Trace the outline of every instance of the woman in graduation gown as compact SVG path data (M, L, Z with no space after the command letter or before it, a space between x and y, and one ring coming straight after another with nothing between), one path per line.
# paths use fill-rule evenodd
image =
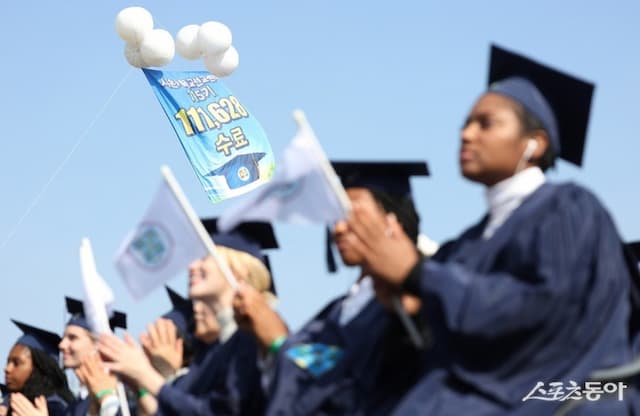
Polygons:
M395 414L470 415L550 415L572 390L573 382L582 387L592 371L626 362L629 358L628 322L629 308L629 276L622 254L620 238L608 212L591 192L573 183L548 184L542 171L552 164L556 155L580 165L593 86L495 46L492 50L489 90L474 104L461 132L460 166L463 177L486 186L489 214L440 249L432 259L421 258L398 225L355 202L350 224L358 236L357 245L375 279L422 298L424 315L432 329L439 356L423 373L420 381L395 409ZM627 414L628 402L603 398L576 408L576 414ZM557 381L565 390L552 388Z
M24 332L10 351L5 368L5 384L10 396L9 401L11 405L8 415L30 416L29 411L35 407L44 411L53 416L61 416L65 414L68 404L74 400L69 388L64 374L57 364L58 350L57 346L60 339L59 335L16 321L12 321Z
M149 370L150 364L139 349L132 345L131 341L123 342L114 337L106 336L101 338L100 351L109 361L108 366L114 371L132 379L157 399L157 415L257 415L263 412L265 401L260 379L260 371L257 366L258 348L255 340L250 334L238 329L233 318L232 300L234 292L210 255L193 262L189 268L189 297L194 301L196 328L203 311L198 309L201 305L211 310L215 316L219 329L216 339L197 353L187 374L174 384L166 382L164 378L154 370ZM269 271L263 261L262 249L278 248L271 226L267 223L243 223L227 234L217 232L216 220L204 220L203 223L217 244L218 253L228 264L236 277L262 292L267 292L271 284Z
M410 385L414 371L409 370L382 389L376 389L375 379L386 365L383 352L395 360L408 359L414 367L420 358L414 346L410 344L397 319L376 301L373 283L361 258L350 246L352 235L345 221L341 221L335 224L332 234L344 263L350 266L359 266L359 276L349 293L333 300L298 331L287 335L285 330L277 334L277 324L268 323L270 315L264 308L256 308L248 294L239 290L235 306L240 316L247 315L250 325L265 350L271 351L273 365L267 415L340 415L373 414L372 404L382 407L396 400ZM409 176L428 174L425 162L405 163L365 162L332 162L350 198L360 195L374 209L382 213L394 213L414 243L418 239L418 218L410 195ZM389 330L407 345L392 352L379 347Z

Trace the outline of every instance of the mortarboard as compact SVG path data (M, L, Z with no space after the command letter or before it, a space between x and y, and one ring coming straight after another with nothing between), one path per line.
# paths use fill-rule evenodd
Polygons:
M16 344L20 344L37 349L51 356L55 360L57 361L59 351L58 346L61 340L60 336L54 333L11 319L11 321L24 333L16 342Z
M383 192L394 195L410 197L411 191L409 180L411 176L429 176L429 171L426 162L422 161L388 162L390 161L331 161L332 166L340 178L344 188L356 187L360 187Z
M177 327L183 339L191 336L191 330L193 326L193 306L191 300L183 297L171 288L165 285L165 288L172 304L172 309L163 315L162 316L163 318L170 319Z
M429 171L427 163L423 161L330 161L340 179L344 188L362 187L374 191L378 191L395 197L406 198L413 201L411 193L410 180L411 176L429 176ZM414 225L417 233L417 223L411 219L414 213L407 213L405 208L400 206L394 201L388 200L393 212L397 215L401 223ZM326 251L326 259L329 271L334 273L336 266L331 244L331 231L327 228Z
M65 326L73 325L81 327L89 331L91 331L88 320L85 315L83 301L65 296L65 300L67 311L71 316L71 317ZM127 325L126 318L126 314L115 310L109 320L109 325L112 330L118 327L119 328L126 329Z
M535 116L544 125L550 140L550 145L555 155L565 160L580 166L582 162L594 84L574 77L502 48L492 45L491 50L488 91L507 96L522 105Z
M212 238L216 245L220 245L248 253L262 261L271 273L271 286L270 291L275 294L275 284L268 257L263 252L263 250L280 248L279 247L272 225L268 222L250 221L241 223L228 232L224 233L220 232L217 225L217 218L203 218L201 220L205 228Z
M631 253L636 260L637 263L640 263L640 241L635 241L637 242L633 242L625 243L625 245L626 249Z
M254 153L238 155L221 166L209 172L204 176L224 176L228 186L231 189L235 189L253 182L259 179L259 162L265 155L264 151L259 153Z

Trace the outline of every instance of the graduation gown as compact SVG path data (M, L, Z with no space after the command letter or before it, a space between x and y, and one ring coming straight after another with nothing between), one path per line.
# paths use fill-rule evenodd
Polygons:
M216 343L210 346L194 360L188 373L171 384L165 384L158 393L158 415L261 415L264 410L265 399L260 382L261 373L257 366L258 348L253 336L241 330L237 330L224 344Z
M372 400L377 399L381 404L390 392L379 390L376 397L371 396L377 386L375 380L382 361L382 350L379 345L387 332L396 325L389 313L373 298L346 324L340 326L339 319L345 297L341 297L331 302L299 331L291 335L279 350L276 362L276 370L266 415L344 415L373 414L370 410ZM312 362L298 352L315 345L316 362Z
M621 249L620 238L608 213L591 193L574 184L544 184L524 201L488 241L481 238L487 217L466 231L456 240L447 244L430 260L424 260L414 274L413 284L407 286L422 297L424 314L432 329L438 357L425 371L421 379L396 408L394 414L473 415L535 415L550 414L562 403L557 401L522 400L541 380L547 389L550 382L559 381L568 386L570 379L582 385L593 370L617 365L630 359L628 335L629 295L629 277Z

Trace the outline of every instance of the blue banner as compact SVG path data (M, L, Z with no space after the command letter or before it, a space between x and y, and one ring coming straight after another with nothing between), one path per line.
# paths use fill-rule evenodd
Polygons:
M245 193L268 181L274 173L275 162L268 138L257 120L239 100L218 78L206 71L194 71L172 72L142 69L161 105L170 121L195 172L210 200L214 203Z

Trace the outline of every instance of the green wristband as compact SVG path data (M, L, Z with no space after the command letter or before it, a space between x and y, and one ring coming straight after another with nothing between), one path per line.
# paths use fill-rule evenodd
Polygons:
M149 392L147 390L143 388L139 388L138 393L138 398L140 399L148 395Z
M104 397L110 395L115 394L115 390L113 389L103 389L95 394L96 399L99 400L100 400Z
M269 349L269 351L274 354L277 353L286 340L288 338L284 335L282 335L278 337L270 344Z

